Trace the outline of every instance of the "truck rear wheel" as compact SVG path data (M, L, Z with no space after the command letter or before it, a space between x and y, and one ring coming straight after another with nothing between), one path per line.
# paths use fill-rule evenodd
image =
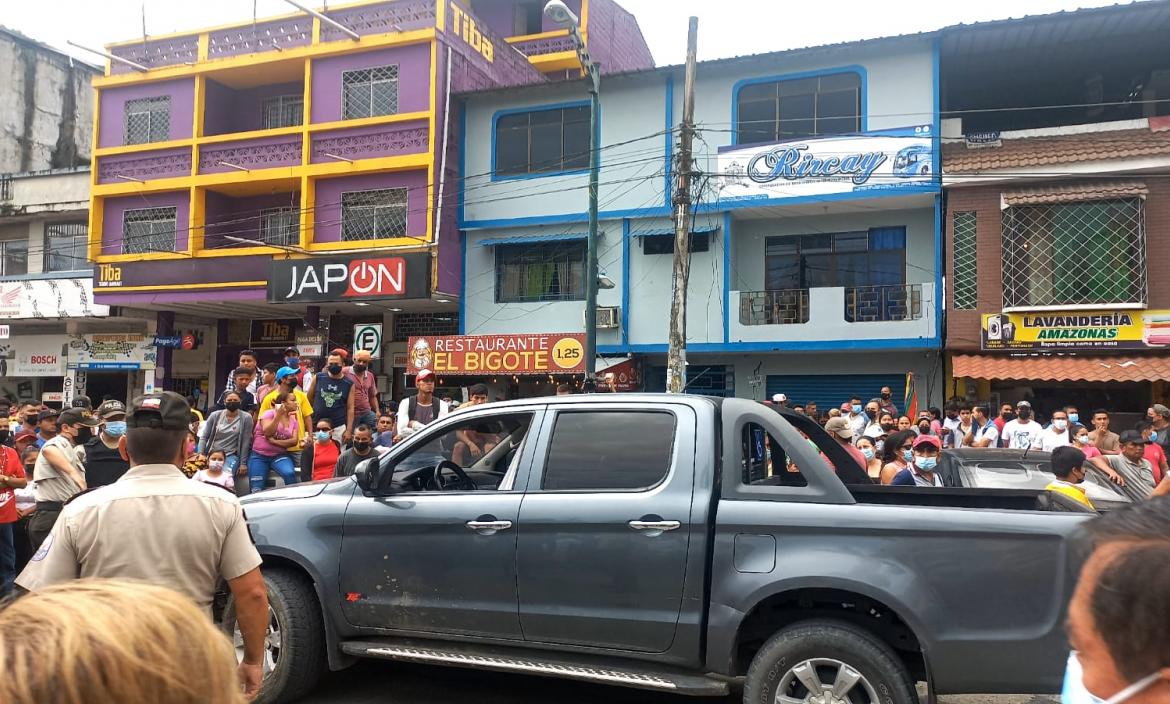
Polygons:
M264 681L259 695L253 700L254 704L277 704L296 700L312 690L325 668L324 637L320 607L311 583L302 575L286 570L262 570L267 589L269 604L269 622L265 640L264 669ZM239 660L243 656L243 641L236 619L234 598L229 597L223 616L223 628L233 640Z
M743 698L744 704L918 704L917 692L904 665L887 645L863 630L844 622L832 621L806 621L791 625L773 636L756 655L748 670Z

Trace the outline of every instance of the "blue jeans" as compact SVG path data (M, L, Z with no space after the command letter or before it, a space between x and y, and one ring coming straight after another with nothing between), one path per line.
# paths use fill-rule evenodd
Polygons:
M286 485L296 484L298 480L292 456L286 452L274 457L263 456L253 452L250 456L248 462L248 468L250 491L254 493L265 489L268 474L270 470L276 471Z
M16 556L13 529L13 523L2 523L0 527L0 598L5 598L11 594L16 576L15 569L15 562Z

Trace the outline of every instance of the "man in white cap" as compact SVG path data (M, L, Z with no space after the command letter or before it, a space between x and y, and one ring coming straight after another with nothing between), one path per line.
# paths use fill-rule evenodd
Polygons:
M786 395L782 393L777 393L772 396L772 401L775 406L783 408L787 408L787 402L788 400Z
M418 393L403 400L400 404L397 415L397 428L398 436L396 441L413 433L447 414L449 409L446 404L434 396L435 383L434 372L429 369L424 369L418 372L415 382Z

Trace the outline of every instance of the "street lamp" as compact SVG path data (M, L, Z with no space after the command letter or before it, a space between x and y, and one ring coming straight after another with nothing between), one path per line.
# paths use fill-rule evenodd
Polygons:
M596 365L598 269L598 189L599 167L599 86L600 78L598 68L591 58L580 33L579 18L560 0L551 0L544 6L544 14L553 22L568 28L570 36L573 40L583 70L589 79L588 89L590 94L590 160L589 183L589 228L587 241L585 323L585 375L584 390L588 392L595 390Z

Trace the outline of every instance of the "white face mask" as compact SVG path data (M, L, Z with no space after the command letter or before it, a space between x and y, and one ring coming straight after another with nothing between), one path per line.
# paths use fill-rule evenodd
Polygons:
M1083 671L1076 652L1072 651L1069 656L1061 698L1062 704L1121 704L1140 693L1160 680L1163 676L1161 672L1156 672L1126 687L1112 697L1106 700L1094 695L1086 689L1083 680Z
M1054 428L1061 431L1067 429L1068 423L1068 419L1054 419L1053 424Z

